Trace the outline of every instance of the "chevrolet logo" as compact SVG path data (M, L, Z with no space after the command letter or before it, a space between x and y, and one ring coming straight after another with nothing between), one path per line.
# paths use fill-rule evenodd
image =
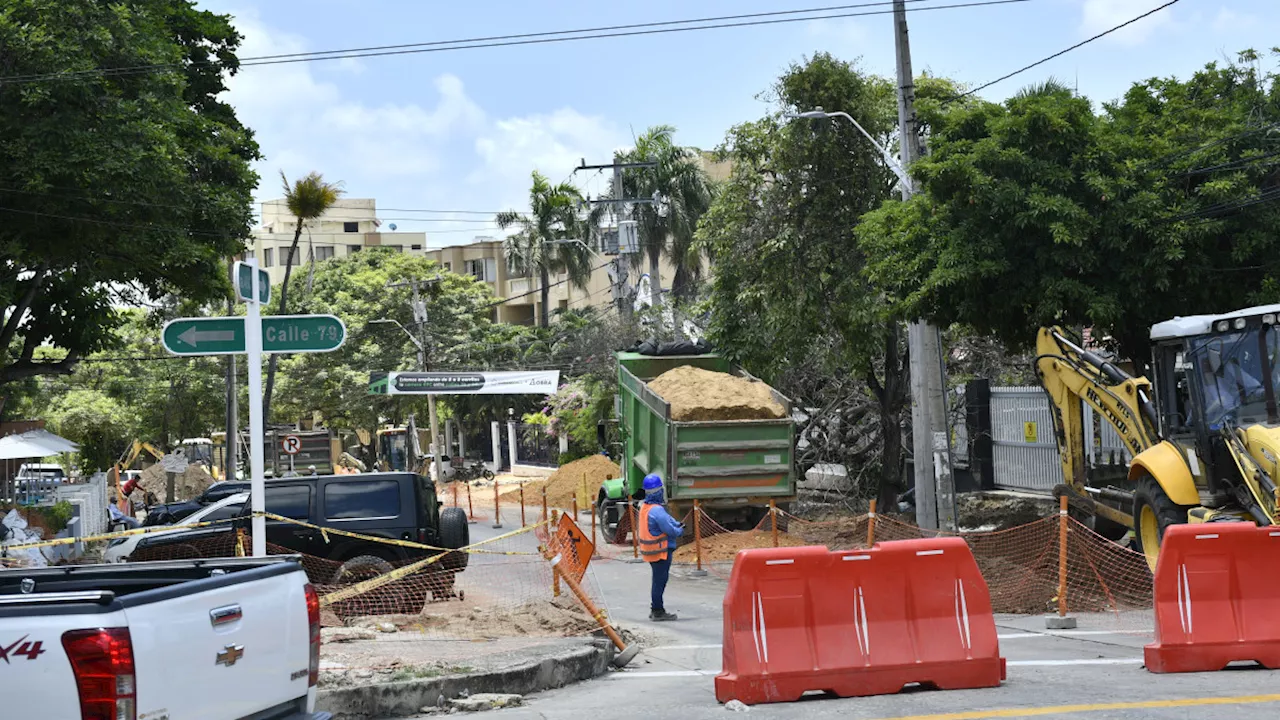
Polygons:
M244 654L244 649L242 645L227 645L223 651L217 653L216 658L215 665L224 665L228 667L233 666Z

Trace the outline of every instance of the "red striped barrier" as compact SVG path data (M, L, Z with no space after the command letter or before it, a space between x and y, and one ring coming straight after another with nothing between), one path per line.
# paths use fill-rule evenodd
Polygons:
M871 550L831 552L824 547L783 548L739 551L724 600L723 671L714 681L719 702L736 699L746 704L795 701L809 691L822 691L845 697L890 694L914 683L943 689L997 687L1005 676L1005 661L1000 657L989 593L968 545L959 537L878 543Z
M1173 525L1167 529L1162 541L1155 576L1155 642L1144 649L1146 669L1154 673L1200 672L1222 670L1231 662L1254 661L1272 669L1280 669L1280 551L1280 526L1258 527L1250 522Z

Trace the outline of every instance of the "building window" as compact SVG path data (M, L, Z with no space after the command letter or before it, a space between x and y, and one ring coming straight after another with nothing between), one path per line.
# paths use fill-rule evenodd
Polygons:
M273 249L269 248L263 249L263 267L273 267L274 263L273 258Z
M359 222L343 222L344 232L349 233L354 233L359 232Z
M318 262L331 259L334 255L334 246L317 246L315 249L315 260Z
M496 259L492 258L481 258L477 259L469 260L464 261L464 273L472 276L481 281L491 282L496 281Z
M354 254L360 252L363 246L357 245L348 245L347 247L348 251L348 255Z
M422 245L416 244L415 245L411 245L411 250L415 251L419 251L422 250Z
M288 252L287 261L284 265L289 266L293 266L297 265L297 261L298 251L301 248L294 248L290 247Z
M446 271L451 272L452 270L452 266L451 262L445 262L444 264L444 268Z

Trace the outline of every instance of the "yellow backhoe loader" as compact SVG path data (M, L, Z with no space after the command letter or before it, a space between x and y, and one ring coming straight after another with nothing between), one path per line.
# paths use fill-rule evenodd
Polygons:
M1131 528L1153 571L1164 531L1171 524L1246 521L1268 526L1278 522L1276 478L1280 476L1280 417L1277 407L1277 388L1280 384L1280 304L1223 314L1174 318L1151 327L1153 382L1145 377L1134 377L1100 355L1087 350L1060 328L1041 328L1037 341L1036 370L1051 400L1065 484L1060 487L1073 509L1093 519L1098 532L1113 538ZM1113 426L1133 455L1125 484L1091 488L1086 473L1082 401Z

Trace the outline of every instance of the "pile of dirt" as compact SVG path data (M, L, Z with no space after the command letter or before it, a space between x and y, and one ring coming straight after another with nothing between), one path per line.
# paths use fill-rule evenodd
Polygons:
M702 539L702 562L722 562L733 561L740 550L749 549L773 548L772 531L734 531L709 536ZM696 549L694 543L690 542L677 549L674 560L678 562L692 563L696 561ZM778 547L796 547L808 544L802 539L781 531L778 534Z
M648 383L649 388L670 404L672 419L679 421L711 421L777 419L786 417L785 408L773 398L769 386L760 381L688 366L680 366L661 375Z
M577 460L562 466L546 479L529 483L525 487L525 503L530 506L541 505L541 489L546 487L548 506L560 508L571 508L574 497L579 493L585 478L587 503L593 503L601 486L606 479L621 477L621 469L605 456L597 454ZM518 499L519 489L514 489L502 494L509 502Z
M789 529L790 533L811 545L823 545L832 550L846 550L864 546L867 538L867 519L863 516L816 522L799 522L791 523Z
M185 472L176 474L175 481L175 499L180 501L193 499L214 483L215 479L198 464L190 464ZM139 482L140 491L153 493L160 502L165 502L167 477L166 473L160 465L156 464L149 467L142 472ZM137 498L138 494L131 497Z
M424 632L480 639L523 636L546 637L562 637L588 634L599 627L572 597L563 596L552 600L532 601L515 607L473 606L469 608L454 606L436 613L430 606L422 616L396 623L400 630Z

